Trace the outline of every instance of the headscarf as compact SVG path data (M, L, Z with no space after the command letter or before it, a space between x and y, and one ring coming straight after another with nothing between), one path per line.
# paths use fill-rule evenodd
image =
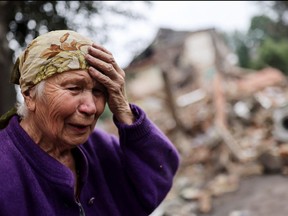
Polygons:
M71 70L82 69L87 69L88 65L84 57L87 52L88 46L92 44L92 41L76 32L69 30L55 30L39 36L32 41L18 58L12 71L11 82L15 84L20 84L21 91L24 92L41 81L46 79L56 73L60 73Z
M67 71L81 69L88 69L88 64L85 59L85 55L89 46L92 45L92 40L74 31L68 30L54 30L37 37L33 40L31 42L17 59L13 68L11 76L11 82L15 84L19 84L22 92L25 92L35 85L57 73L61 73ZM8 123L9 119L16 113L16 109L14 108L0 117L0 128L5 127Z

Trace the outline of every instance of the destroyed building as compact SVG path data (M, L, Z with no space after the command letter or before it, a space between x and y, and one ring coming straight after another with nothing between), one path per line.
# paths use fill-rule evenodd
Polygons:
M130 100L138 103L146 110L151 118L168 134L173 131L178 130L196 134L195 127L200 122L204 121L202 130L207 131L207 127L215 124L227 127L228 116L231 105L233 105L234 113L243 117L249 113L243 114L245 107L247 113L250 105L243 101L255 93L260 103L263 102L265 96L259 92L269 87L285 88L286 86L286 79L281 72L273 68L266 68L261 71L254 71L237 67L236 57L226 44L224 38L213 28L190 32L188 31L176 31L169 29L160 29L154 40L142 53L135 57L125 69L127 76L127 91ZM282 106L285 101L286 95L277 97L274 97L274 106ZM274 90L270 88L270 94Z
M212 197L220 194L237 190L237 182L244 176L258 174L262 174L267 171L287 173L288 137L288 114L287 103L288 99L287 78L277 69L268 67L258 71L241 68L237 66L237 57L229 47L220 33L214 28L195 31L179 31L161 28L152 42L146 49L133 59L125 69L127 81L127 93L130 102L139 104L172 141L178 149L182 157L180 170L172 192L167 199L179 199L179 196L183 198L198 201L198 211L203 213L211 211ZM186 193L193 187L193 196ZM201 195L194 192L201 191Z

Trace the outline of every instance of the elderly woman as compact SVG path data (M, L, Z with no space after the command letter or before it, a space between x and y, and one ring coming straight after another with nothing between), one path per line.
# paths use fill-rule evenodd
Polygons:
M179 155L174 146L162 132L152 123L138 106L129 103L125 95L125 73L116 63L111 53L101 46L94 43L89 39L73 31L60 30L46 33L34 39L18 59L13 70L12 82L19 84L25 102L17 107L17 112L12 112L3 117L1 121L3 128L0 132L0 215L7 216L19 215L24 216L40 215L55 216L72 216L77 215L96 216L142 216L149 215L163 200L171 188L174 176L179 164ZM95 127L97 120L104 110L106 102L113 114L113 120L119 132L119 137L108 133Z

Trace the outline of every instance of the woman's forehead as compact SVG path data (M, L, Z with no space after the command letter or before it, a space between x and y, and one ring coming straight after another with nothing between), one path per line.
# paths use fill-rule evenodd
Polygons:
M98 85L103 85L91 77L87 70L71 70L73 71L68 71L61 73L55 74L52 78L51 76L51 81L52 83L56 81L58 84L58 82L66 84L80 82L93 85L93 86ZM54 81L53 79L54 77Z

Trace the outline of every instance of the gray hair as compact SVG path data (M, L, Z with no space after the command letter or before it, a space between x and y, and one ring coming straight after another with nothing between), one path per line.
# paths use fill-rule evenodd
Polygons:
M24 100L17 102L16 106L17 110L17 114L23 119L27 117L28 115L28 109L26 104ZM30 90L34 95L31 96L34 97L36 98L39 97L39 98L43 96L44 88L45 84L45 80L41 81L41 82L34 86L34 89Z

